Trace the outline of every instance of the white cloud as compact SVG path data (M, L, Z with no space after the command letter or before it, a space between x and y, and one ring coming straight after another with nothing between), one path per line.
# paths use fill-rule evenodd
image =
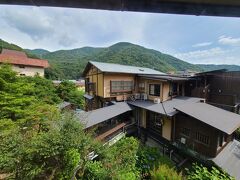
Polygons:
M228 36L221 36L218 38L218 42L221 44L225 45L240 46L240 38L235 38Z
M194 64L234 64L239 65L240 63L240 53L239 55L240 48L238 47L230 49L225 49L218 47L214 47L216 48L212 48L203 50L192 51L183 53L179 53L175 54L176 57L183 60L187 61Z
M203 47L208 46L212 44L212 42L204 42L202 43L198 43L191 46L193 47Z
M205 50L189 51L191 52L181 53L175 54L175 56L179 58L184 60L185 59L192 59L190 58L196 59L207 58L212 57L226 53L224 52L226 51L218 47L214 47L216 48L213 48Z

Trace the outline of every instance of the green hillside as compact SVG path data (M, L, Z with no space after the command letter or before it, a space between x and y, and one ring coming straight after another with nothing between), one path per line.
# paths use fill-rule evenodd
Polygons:
M146 67L153 68L160 71L165 72L171 71L188 70L201 71L202 69L195 65L185 62L174 57L154 50L145 48L141 46L136 45L129 43L121 42L106 48L96 48L86 47L77 49L69 50L62 50L49 53L43 55L42 57L49 60L50 64L52 65L52 69L49 70L47 74L49 78L53 78L54 79L58 78L75 79L80 77L83 70L88 61L97 61L102 62L117 63L126 65L130 65ZM56 71L63 72L60 75L56 74Z
M32 50L28 49L24 49L25 51L29 53L34 54L39 57L41 57L45 54L50 53L48 50L42 49L36 49Z

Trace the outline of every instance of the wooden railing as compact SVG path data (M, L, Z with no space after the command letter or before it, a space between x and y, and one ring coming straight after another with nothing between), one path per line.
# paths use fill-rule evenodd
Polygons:
M128 123L122 123L118 125L111 129L96 137L95 139L101 141L105 139L107 137L111 135L120 130L124 131L123 130L123 127Z

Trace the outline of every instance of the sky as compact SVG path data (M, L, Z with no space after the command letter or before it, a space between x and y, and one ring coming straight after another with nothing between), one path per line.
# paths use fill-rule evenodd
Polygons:
M78 48L86 46L99 47L107 47L119 42L128 42L136 44L165 53L170 54L185 61L195 64L233 64L240 65L240 18L215 17L180 15L146 13L94 10L67 8L20 6L0 5L0 39L16 44L24 48L32 49L41 48L53 51L63 49L69 49Z

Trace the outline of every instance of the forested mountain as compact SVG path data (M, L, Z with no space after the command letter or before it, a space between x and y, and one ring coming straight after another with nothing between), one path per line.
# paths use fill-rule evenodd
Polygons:
M39 57L41 58L44 54L51 53L47 50L43 49L36 49L32 50L28 49L25 49L26 52L34 54Z
M121 42L106 48L99 48L85 47L77 49L69 50L62 50L49 53L43 55L41 58L48 59L52 66L47 73L48 77L53 79L58 78L75 79L81 76L81 72L82 72L85 66L88 61L98 61L102 62L115 63L153 68L163 72L183 70L187 70L202 71L202 69L195 65L188 63L169 55L159 52L155 50L144 48L144 47L125 42ZM31 53L35 53L32 50Z
M152 49L148 49L141 46L125 42L121 42L105 48L86 47L69 50L62 50L51 52L44 49L33 49L35 50L23 49L16 45L8 43L2 40L0 40L1 47L5 48L18 50L27 52L29 57L37 57L49 60L51 67L46 70L46 74L47 78L54 79L76 79L80 77L83 70L88 61L94 61L114 63L129 65L139 66L153 68L163 72L188 70L195 71L207 71L225 68L229 70L240 70L240 66L234 65L196 65L188 63L172 56Z

